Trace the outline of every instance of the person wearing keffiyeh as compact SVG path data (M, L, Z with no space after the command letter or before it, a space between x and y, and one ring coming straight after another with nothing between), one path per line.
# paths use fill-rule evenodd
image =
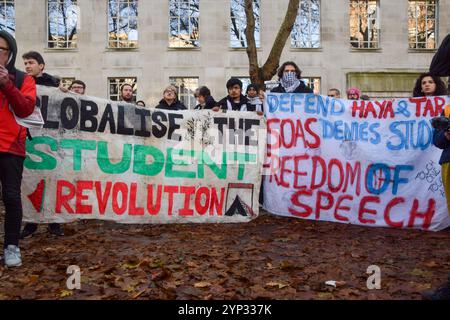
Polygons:
M306 86L304 82L301 79L301 71L295 63L291 61L287 61L279 68L278 72L278 76L280 84L278 86L271 90L271 92L278 93L313 93L313 91L310 87Z

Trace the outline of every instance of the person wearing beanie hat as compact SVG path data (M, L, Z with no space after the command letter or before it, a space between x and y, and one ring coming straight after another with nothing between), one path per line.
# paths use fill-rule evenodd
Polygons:
M16 121L16 117L21 118L26 118L34 112L36 101L36 86L33 78L15 68L15 63L17 52L17 45L15 39L8 32L1 30L0 35L0 151L0 182L2 186L2 196L5 207L4 238L4 264L8 267L18 267L23 263L19 247L20 231L22 220L22 214L21 189L23 166L25 158L26 128L22 126ZM17 77L23 78L19 83L15 82ZM16 87L21 82L20 88Z
M231 78L227 81L226 85L228 92L228 96L225 97L218 102L219 107L223 110L236 111L255 111L255 107L248 103L248 99L242 93L242 85L243 87L242 81L237 78Z
M182 102L178 100L177 89L174 85L170 85L164 89L163 94L163 98L156 107L156 108L160 109L173 110L184 110L188 109L186 107Z
M361 91L357 87L354 87L350 88L346 91L347 95L347 99L350 100L359 100L361 95Z
M248 101L249 104L254 106L255 110L258 114L262 114L263 112L263 103L261 99L260 99L258 87L256 84L249 84L246 90L246 94Z

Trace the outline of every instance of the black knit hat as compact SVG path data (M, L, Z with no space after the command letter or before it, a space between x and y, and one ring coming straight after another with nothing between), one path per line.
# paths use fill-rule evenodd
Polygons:
M250 84L247 86L246 93L247 94L249 93L247 92L251 89L253 89L258 92L258 86L255 84Z

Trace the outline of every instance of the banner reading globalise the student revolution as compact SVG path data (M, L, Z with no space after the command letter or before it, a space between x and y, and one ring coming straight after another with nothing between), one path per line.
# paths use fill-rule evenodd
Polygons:
M349 101L311 94L279 94L267 93L265 106L268 136L267 157L264 166L267 173L264 183L264 205L269 212L280 215L315 220L322 220L370 226L383 226L397 228L413 228L437 231L448 227L450 223L440 171L439 159L442 151L432 144L433 130L430 123L431 118L439 115L450 101L448 97L427 97L366 101Z
M258 201L267 133L264 118L253 113L198 111L174 111L141 108L133 105L62 92L58 89L38 86L38 100L45 122L44 129L31 131L33 140L28 141L22 191L25 221L46 222L66 222L78 219L93 219L112 220L123 223L245 222L257 218L259 211Z

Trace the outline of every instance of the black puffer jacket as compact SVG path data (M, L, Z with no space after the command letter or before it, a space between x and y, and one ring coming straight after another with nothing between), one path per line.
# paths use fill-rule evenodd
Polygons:
M175 100L170 106L163 98L156 107L157 109L174 110L187 110L186 106L180 101L179 100Z

